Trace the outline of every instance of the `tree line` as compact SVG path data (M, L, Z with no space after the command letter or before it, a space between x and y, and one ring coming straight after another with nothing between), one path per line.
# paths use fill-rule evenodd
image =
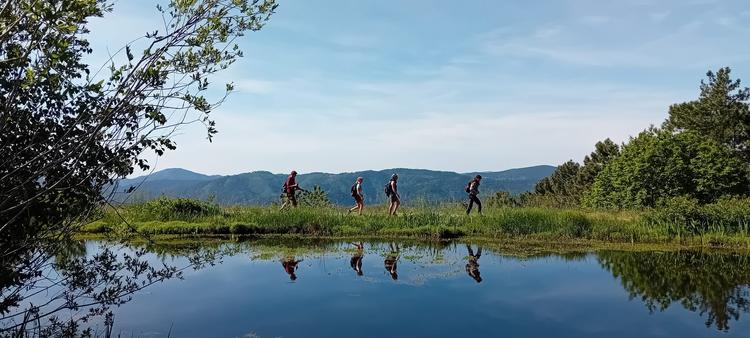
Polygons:
M668 116L661 126L650 126L634 137L619 145L608 138L595 144L593 152L585 157L582 164L571 160L558 166L552 175L539 181L533 192L519 196L514 201L519 204L561 207L584 207L610 209L637 209L665 207L679 203L701 206L722 201L747 198L750 194L750 88L742 87L739 79L733 81L730 68L726 67L715 72L709 71L705 80L701 81L699 96L696 100L670 105ZM508 202L507 196L500 196L496 200Z

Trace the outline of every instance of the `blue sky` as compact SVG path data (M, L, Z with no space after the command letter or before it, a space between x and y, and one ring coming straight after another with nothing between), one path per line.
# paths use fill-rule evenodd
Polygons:
M183 128L177 137L178 149L158 159L157 169L179 167L211 174L229 174L258 170L339 172L396 167L407 167L459 171L498 170L540 164L558 164L569 159L581 160L598 140L608 137L619 142L664 119L670 104L697 98L699 82L707 70L730 65L734 76L750 81L750 3L746 0L671 0L591 1L587 0L487 1L328 1L280 0L279 8L266 27L241 39L245 57L217 78L217 82L234 82L237 90L214 114L219 132L213 143L207 142L199 125ZM119 0L110 16L92 21L90 40L97 51L91 58L93 64L132 39L160 26L153 0Z

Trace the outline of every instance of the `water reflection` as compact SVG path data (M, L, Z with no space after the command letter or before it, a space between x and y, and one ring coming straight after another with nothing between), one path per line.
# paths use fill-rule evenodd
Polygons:
M289 257L285 257L282 261L282 265L285 271L289 276L290 280L294 281L297 279L296 272L299 263L303 261L303 259L298 260L293 256Z
M478 261L481 256L482 252L482 247L479 245L476 254L473 251L471 245L467 244L466 246L468 251L468 261L465 267L466 273L478 283L482 283L482 278L480 274Z
M362 265L363 258L364 254L364 246L362 242L357 243L351 243L356 247L356 251L352 255L350 262L350 267L355 271L358 276L363 276Z
M70 275L67 262L85 258L109 248L118 253L146 252L142 259L159 268L165 264L186 266L185 258L200 255L213 265L199 273L188 273L184 282L148 291L150 296L134 295L135 310L117 313L119 323L129 329L165 329L161 323L174 321L182 336L242 336L241 330L251 328L263 336L335 336L333 327L356 322L357 336L379 336L373 328L385 319L411 336L497 336L509 332L522 332L522 336L611 337L656 336L660 327L675 336L702 337L714 335L741 336L747 331L750 308L750 256L740 253L683 251L666 253L607 251L592 253L582 249L557 254L531 247L509 248L485 242L481 245L450 242L371 242L299 241L269 238L249 241L206 240L199 242L156 243L127 246L74 242L56 258L55 266L61 275ZM173 304L200 294L200 307L187 312L172 312L159 304ZM221 322L223 316L232 317L222 328L213 325L209 331L193 332L200 321ZM387 308L394 297L412 300L384 313L373 310ZM382 267L379 259L363 260L366 251L371 257L382 257L384 273L364 275L363 270L376 271ZM282 318L296 318L301 324L292 326ZM292 284L278 272L279 261ZM304 260L303 278L298 280L299 266ZM623 288L636 303L631 303L622 294ZM440 330L428 325L434 321L442 324ZM289 300L298 302L298 307L288 308ZM601 318L605 315L614 318L611 322ZM312 307L316 309L313 314L304 311ZM480 324L495 321L497 325ZM442 310L449 304L451 311ZM338 336L348 336L343 330ZM151 315L141 314L153 310Z
M390 251L387 255L384 261L384 265L385 269L390 275L393 280L398 280L397 264L400 257L400 253L399 244L389 243Z
M646 305L650 312L663 311L674 304L679 304L684 308L705 317L706 327L714 326L721 331L729 331L731 321L738 321L741 314L750 312L750 257L746 255L734 254L710 254L688 251L662 253L640 252L599 252L599 261L602 267L611 272L613 276L620 279L623 288L629 292L631 299L638 298Z

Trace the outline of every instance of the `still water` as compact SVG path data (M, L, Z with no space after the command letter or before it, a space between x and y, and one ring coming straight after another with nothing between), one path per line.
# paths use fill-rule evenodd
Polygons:
M558 254L539 252L521 252L463 243L372 242L298 242L256 241L214 243L204 246L226 250L226 254L212 266L186 271L183 279L168 280L136 294L131 301L116 309L114 332L123 336L164 337L170 332L171 337L572 337L750 337L750 256L737 253L704 253L692 251L660 252L629 252L607 251ZM147 246L152 264L182 264L186 262L180 245L162 244ZM86 252L95 252L107 244L100 242L86 242ZM134 250L123 246L117 250Z

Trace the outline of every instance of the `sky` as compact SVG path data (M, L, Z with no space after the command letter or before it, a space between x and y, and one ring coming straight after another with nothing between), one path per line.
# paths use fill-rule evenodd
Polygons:
M282 173L290 171L334 173L386 168L420 168L463 172L495 171L541 164L557 165L570 159L581 161L597 141L609 137L620 144L652 124L659 125L667 115L669 105L697 98L700 81L708 70L731 66L733 77L750 80L750 2L744 0L638 0L620 1L584 0L434 1L413 0L280 0L277 12L261 31L250 33L238 41L246 56L216 78L216 83L234 82L236 90L213 114L219 132L210 143L201 124L183 127L175 137L178 149L152 161L156 170L179 167L207 174L232 174L260 170ZM92 64L101 64L105 57L141 35L160 27L161 20L154 7L160 0L118 0L109 16L91 21Z

